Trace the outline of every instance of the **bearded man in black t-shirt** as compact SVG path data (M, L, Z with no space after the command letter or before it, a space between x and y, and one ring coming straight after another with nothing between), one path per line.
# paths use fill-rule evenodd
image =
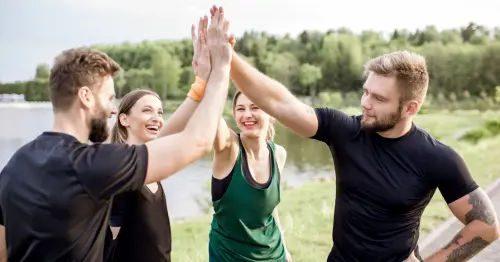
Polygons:
M417 245L421 215L436 189L440 191L452 212L465 226L452 241L425 261L462 261L468 259L499 237L498 221L490 200L483 190L476 185L461 157L451 148L443 144L411 122L424 101L428 86L428 75L425 59L421 56L404 50L380 56L369 61L365 64L365 78L361 105L363 113L359 116L349 116L338 110L326 108L313 109L299 101L281 84L257 71L237 55L233 53L231 76L239 88L258 106L299 135L324 142L331 150L336 172L336 194L333 233L333 245L327 261L421 261Z
M208 30L207 41L212 69L203 96L193 114L184 114L185 108L181 107L176 120L169 122L183 131L154 140L142 145L110 144L101 144L108 136L106 121L116 110L114 103L114 86L113 77L119 70L118 64L102 52L86 48L68 49L57 57L50 74L50 89L54 115L54 127L21 148L15 153L0 174L0 233L5 228L8 261L102 261L111 204L114 196L122 192L140 189L143 185L162 180L209 152L211 148L227 94L231 52L227 32L228 28L222 14L216 13ZM89 145L89 140L95 144Z

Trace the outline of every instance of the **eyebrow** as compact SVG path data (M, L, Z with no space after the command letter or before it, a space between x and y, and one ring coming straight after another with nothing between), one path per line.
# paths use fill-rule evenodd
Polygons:
M388 98L384 96L377 93L371 92L374 97L375 95L375 97L380 99L383 100L387 101L388 99ZM363 86L363 90L369 91L368 90L366 86Z
M389 99L388 98L379 94L374 93L373 95L377 98L378 98L385 101Z
M143 109L146 108L154 110L154 107L149 105L145 105L144 104ZM163 112L164 111L163 107L160 107L157 109Z

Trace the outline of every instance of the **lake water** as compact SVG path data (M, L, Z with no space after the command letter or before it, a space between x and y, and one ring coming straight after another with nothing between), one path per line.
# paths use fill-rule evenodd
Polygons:
M169 213L172 219L177 220L187 219L202 215L210 211L210 188L211 166L211 157L210 155L187 167L167 179L162 181L166 194ZM0 117L1 121L0 134L0 169L4 167L14 152L24 144L30 141L43 132L52 128L53 122L52 109L50 103L0 103ZM334 175L332 160L329 150L324 144L308 139L301 139L278 125L276 129L276 142L287 149L287 161L283 174L283 180L286 187L298 187L306 182L318 179L331 179ZM111 118L110 125L115 121ZM230 125L232 121L228 121Z

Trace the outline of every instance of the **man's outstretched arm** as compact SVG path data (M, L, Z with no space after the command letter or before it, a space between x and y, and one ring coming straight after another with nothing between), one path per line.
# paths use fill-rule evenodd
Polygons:
M452 241L424 261L444 261L449 262L466 261L475 255L499 237L500 231L497 216L491 201L485 192L480 188L477 189L455 201L448 205L453 213L465 226L453 239Z

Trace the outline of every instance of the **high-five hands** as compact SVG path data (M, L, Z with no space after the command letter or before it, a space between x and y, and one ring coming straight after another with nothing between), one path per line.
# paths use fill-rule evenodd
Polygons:
M199 19L197 35L195 25L192 25L191 29L191 33L194 53L192 63L194 74L202 80L206 82L208 79L211 69L210 59L210 55L207 43L207 34L208 18L209 17L205 16Z
M212 68L229 66L231 61L232 53L232 49L229 43L229 37L228 33L229 27L229 23L224 17L224 11L222 7L218 8L214 6L211 10L212 17L208 29L207 37L208 47L209 48L212 66Z
M232 48L234 49L235 43L236 45L236 40L234 36L235 35L230 35L228 40ZM212 17L216 14L215 13L218 9L215 5L210 9L210 13ZM224 13L223 9L221 6L220 9L221 11L222 9L222 13Z

